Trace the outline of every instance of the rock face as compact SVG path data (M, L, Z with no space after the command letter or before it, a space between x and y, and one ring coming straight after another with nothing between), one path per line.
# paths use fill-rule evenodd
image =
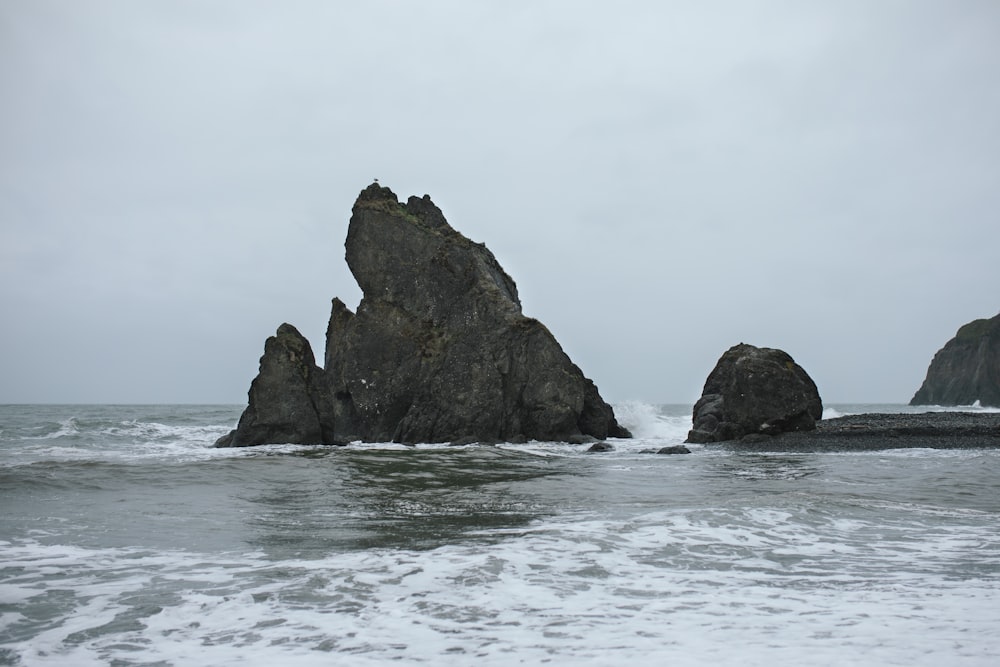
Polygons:
M307 444L335 440L335 432L329 427L333 422L329 388L322 370L316 366L311 348L307 340L290 324L282 324L275 335L266 340L264 354L261 358L259 374L251 383L248 406L240 418L237 429L217 441L216 446L238 446L263 443L284 443Z
M815 384L805 371L784 351L740 343L726 351L706 380L702 396L694 406L693 427L686 442L701 443L734 440L755 434L774 435L788 431L813 430L822 416L822 403Z
M949 341L933 357L922 385L910 401L910 405L970 405L978 401L984 406L1000 407L1000 314L992 318L976 320L961 327L954 338Z
M544 324L523 315L515 284L484 245L474 243L453 229L429 197L410 197L404 206L388 188L373 184L362 191L353 208L346 243L346 260L365 296L354 314L338 299L333 299L323 370L316 366L308 343L288 324L266 343L259 374L250 388L249 404L235 431L219 440L218 446L237 446L277 442L335 443L353 440L402 442L505 441L531 439L565 441L585 434L596 438L629 437L595 386L568 357Z

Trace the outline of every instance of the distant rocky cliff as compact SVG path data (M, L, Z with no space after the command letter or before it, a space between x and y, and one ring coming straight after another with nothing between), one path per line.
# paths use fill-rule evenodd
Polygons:
M364 294L356 313L334 298L322 369L317 366L308 343L294 327L285 324L268 340L249 394L249 403L235 430L218 441L217 446L240 446L267 443L339 443L353 440L415 442L567 440L586 434L597 438L629 436L595 386L569 358L544 324L523 315L515 284L484 245L474 243L453 229L430 197L410 197L404 206L390 190L375 183L362 191L354 206L345 245L347 262Z
M929 366L925 380L910 402L911 405L970 405L978 401L984 406L1000 407L1000 314L992 318L976 320L961 327L954 338L935 354Z

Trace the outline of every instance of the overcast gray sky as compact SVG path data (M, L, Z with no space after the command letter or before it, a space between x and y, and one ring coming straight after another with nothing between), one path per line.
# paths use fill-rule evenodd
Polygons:
M739 341L785 349L812 375L825 402L906 402L920 385L932 356L965 322L1000 312L1000 2L976 1L425 2L0 0L0 402L244 402L267 336L286 320L301 329L320 356L332 296L355 306L361 295L344 262L343 244L353 200L375 178L401 196L430 194L456 229L489 247L518 284L526 314L542 320L609 401L693 402L720 354Z

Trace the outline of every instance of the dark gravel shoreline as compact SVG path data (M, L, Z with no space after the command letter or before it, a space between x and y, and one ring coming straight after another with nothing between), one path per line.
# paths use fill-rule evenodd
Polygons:
M709 447L724 447L741 451L794 452L867 451L908 448L961 449L1000 448L1000 413L934 412L916 414L879 413L851 415L819 421L815 431L786 433L776 436L753 436L742 440L705 445Z

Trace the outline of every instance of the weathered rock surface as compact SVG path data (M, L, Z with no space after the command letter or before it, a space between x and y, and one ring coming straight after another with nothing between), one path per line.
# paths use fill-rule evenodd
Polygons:
M982 406L1000 407L1000 314L992 318L976 320L961 327L954 338L949 341L933 357L922 385L910 401L910 405L939 405L946 406L971 405L978 400Z
M689 454L692 452L688 448L682 445L675 445L661 448L655 452L658 454L665 455L670 455Z
M263 443L282 443L311 444L334 440L334 433L329 428L332 406L323 372L315 363L314 356L308 341L291 325L282 323L275 335L266 339L264 355L260 358L260 371L250 386L248 407L243 413L236 429L216 442L216 446L240 446Z
M693 408L693 428L688 434L687 443L702 443L736 440L751 434L773 435L789 431L811 430L822 417L822 404L816 385L804 370L784 351L740 343L724 353L706 381L702 395Z
M544 324L523 315L516 285L484 245L474 243L453 229L429 197L410 197L404 206L388 188L373 184L361 192L353 208L346 243L346 260L364 294L356 314L335 298L328 328L323 370L316 367L307 343L287 324L267 343L259 375L251 387L248 407L234 432L218 441L220 446L286 442L338 443L347 440L414 442L568 440L588 435L598 439L629 436L595 386L568 357Z

